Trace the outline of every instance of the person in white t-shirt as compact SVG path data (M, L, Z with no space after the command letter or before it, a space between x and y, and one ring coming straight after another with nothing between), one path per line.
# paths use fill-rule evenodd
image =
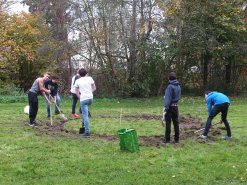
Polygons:
M79 70L79 76L80 74L81 78L77 79L75 83L76 93L78 97L79 99L80 97L80 106L82 113L83 120L82 121L82 127L84 127L85 131L85 133L79 135L82 137L90 137L89 115L88 110L88 106L91 105L91 104L93 100L93 93L96 89L96 86L94 81L93 78L87 75L89 73L83 68Z
M81 76L79 75L79 71L78 69L76 76L75 74L72 78L71 85L71 90L70 90L72 97L72 109L71 116L77 118L79 118L79 115L75 113L76 105L79 98L77 97L76 92L75 84L76 80L80 78ZM79 111L81 114L81 110L79 107Z

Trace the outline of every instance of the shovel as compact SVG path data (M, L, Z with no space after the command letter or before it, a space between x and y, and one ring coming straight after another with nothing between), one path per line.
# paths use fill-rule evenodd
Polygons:
M50 112L50 117L51 127L53 125L52 114L51 108L51 104L50 99L49 101L46 95L44 95L44 96L46 100L49 104ZM49 94L49 100L51 96Z
M204 128L194 131L194 133L197 133L201 131L205 130L205 126ZM210 126L214 126L223 122L221 120L220 122L213 124Z
M52 114L51 105L51 101L49 105L50 107L50 115L51 127L53 124Z
M59 108L55 102L55 105L58 111L59 111L59 115L64 121L68 121L68 118L63 114L62 113L60 109ZM50 94L50 96L54 101L54 99Z

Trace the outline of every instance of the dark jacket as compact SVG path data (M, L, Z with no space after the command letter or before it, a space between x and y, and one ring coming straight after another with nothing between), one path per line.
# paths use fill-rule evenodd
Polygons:
M48 80L44 82L45 88L50 89L51 93L49 94L53 97L56 96L58 92L58 84L57 83L53 83L52 80Z
M165 91L164 102L164 107L166 112L168 111L170 106L173 104L177 104L181 96L181 88L179 84L178 80L170 80L168 85Z

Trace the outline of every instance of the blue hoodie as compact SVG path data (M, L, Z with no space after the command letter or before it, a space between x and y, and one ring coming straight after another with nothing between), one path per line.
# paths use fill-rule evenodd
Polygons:
M212 109L212 106L216 106L224 103L230 103L230 101L228 97L222 93L214 91L210 93L209 93L206 98L207 107L208 111L208 115L209 115Z
M178 80L170 80L168 85L165 91L164 102L164 107L166 112L167 112L169 108L172 104L173 103L178 103L179 100L181 96L181 88L179 84Z

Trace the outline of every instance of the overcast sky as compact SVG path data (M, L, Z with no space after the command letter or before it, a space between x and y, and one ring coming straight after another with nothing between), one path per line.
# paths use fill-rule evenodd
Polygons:
M15 5L10 6L10 12L15 13L19 13L23 11L26 12L28 12L28 6L22 6L24 5L20 3L21 1L22 0L17 0L17 3L13 4Z

